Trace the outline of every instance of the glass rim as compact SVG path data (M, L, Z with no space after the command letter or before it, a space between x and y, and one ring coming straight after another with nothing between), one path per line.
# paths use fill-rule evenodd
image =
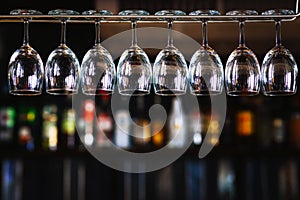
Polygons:
M74 89L62 88L48 88L47 90L46 88L46 93L52 95L71 95L76 94L78 93L78 89ZM63 92L57 92L59 91L65 91Z
M128 10L124 10L119 12L118 15L123 16L129 16L127 17L123 17L122 19L126 21L129 20L135 21L140 20L142 19L140 18L130 18L130 16L135 16L150 15L150 13L144 10L134 9L130 10L129 8Z
M67 9L53 9L55 10L50 10L48 13L48 15L79 15L80 13L76 11Z
M204 9L202 10L196 10L189 13L189 15L194 16L212 16L221 15L219 11L212 9Z
M109 95L114 94L114 90L112 89L97 88L95 89L82 89L82 93L89 96L105 96Z
M162 10L155 12L154 16L155 15L162 16L166 16L179 15L183 16L187 14L185 12L181 10L172 9L168 9L166 10Z
M29 9L15 9L11 11L10 10L10 15L42 15L43 13L37 10Z
M127 9L129 10L123 10L118 13L118 15L126 16L130 16L143 15L149 15L151 14L147 11L140 9L131 9L133 10Z
M169 9L171 10L162 10L158 11L153 15L158 16L184 16L187 14L183 11L181 10L177 10L173 9L175 10ZM177 17L178 18L172 18L174 19L169 18L165 18L161 17L157 19L161 20L165 20L170 21L181 19Z
M85 10L87 11L83 11L82 14L83 15L96 15L94 16L101 15L113 15L113 13L111 11L107 10Z
M186 89L181 90L177 89L159 89L155 88L155 94L161 96L176 96L185 95L186 93Z
M142 96L149 95L150 93L150 89L146 90L138 89L120 89L119 87L119 94L125 96Z
M278 91L272 90L268 91L264 90L263 93L264 96L270 96L274 97L279 96L277 97L284 96L291 96L296 94L296 90L276 90Z
M76 16L74 15L80 15L80 13L76 11L72 10L64 9L57 9L53 10L50 10L48 13L48 15L72 15ZM66 17L58 17L57 19L61 20L62 22L69 19L68 17L64 18Z
M190 89L190 93L193 95L198 96L215 96L220 95L222 94L222 90L206 90L205 89L205 93L201 93L201 91L204 92L204 91L199 89L200 90Z
M238 16L249 15L258 15L258 12L254 10L244 10L240 9L242 10L233 10L226 12L226 15L230 16L234 16L234 15Z
M10 94L16 96L37 96L42 94L42 89L38 90L39 89L17 89L11 90L10 88L9 93Z
M236 96L234 97L243 96L255 96L259 95L259 90L255 91L257 90L245 90L241 91L233 90L227 90L226 93L229 96Z
M97 18L97 16L109 16L114 14L111 11L107 10L85 10L87 11L83 11L82 14L83 15L88 15L95 16L95 18L94 19L88 18L87 19L93 20L97 21L105 19L103 18Z
M264 11L260 14L265 15L294 15L295 13L293 10L289 9L272 9Z

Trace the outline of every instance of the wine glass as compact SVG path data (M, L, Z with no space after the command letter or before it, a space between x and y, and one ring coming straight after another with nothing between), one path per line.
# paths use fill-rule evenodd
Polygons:
M66 22L68 19L64 17L60 18L61 24L61 36L60 45L53 51L51 53L48 58L46 65L46 93L54 95L62 95L77 94L78 90L80 70L80 65L78 60L76 56L72 50L66 45ZM75 11L71 10L58 9L49 11L48 15L78 15L79 13Z
M245 44L245 35L244 30L245 22L245 18L239 18L239 46L232 52L227 61L225 71L225 82L228 95L233 96L253 96L259 94L260 86L260 67L257 58L253 52ZM235 10L226 13L226 15L231 15L235 18L234 16L243 15L257 15L258 13L253 10Z
M216 51L208 45L207 30L207 20L203 18L202 23L202 45L199 50L197 50L193 55L189 67L190 88L192 94L202 96L222 94L224 76L223 71L223 66L220 58ZM198 10L190 13L189 15L197 16L210 15L220 15L219 11L213 10Z
M273 48L265 55L262 66L262 75L263 89L264 95L269 96L281 96L292 95L296 93L296 81L298 72L298 68L294 58L290 51L283 46L281 40L281 20L277 18L273 20L275 20L276 32L276 44L274 48ZM262 13L262 15L293 15L295 11L282 9L278 9L276 10L269 10Z
M105 95L112 94L114 89L115 76L116 72L115 71L115 66L111 54L101 45L100 40L100 19L95 17L95 25L96 35L95 44L85 55L82 62L81 68L82 86L82 90L84 94L91 95ZM85 15L112 15L112 12L105 10L89 10L82 13Z
M173 45L172 29L173 21L175 19L167 18L168 24L168 42L166 47L162 50L160 52L156 57L153 69L154 87L155 93L158 95L167 96L182 95L186 93L187 85L187 78L188 74L187 65L184 57L180 51ZM155 15L159 16L172 15L185 15L184 11L176 10L163 10L155 13Z
M38 95L42 94L42 90L44 75L44 68L42 60L39 54L29 44L29 18L25 15L41 15L42 13L38 11L34 10L21 9L17 9L10 12L11 15L24 15L23 22L24 20L24 37L22 46L14 52L10 59L8 70L8 75L9 93L13 95L31 96Z
M118 90L121 95L130 95L137 96L146 95L150 93L151 82L152 74L151 65L148 57L146 53L138 46L137 41L137 37L136 28L138 19L134 18L126 17L125 20L130 19L132 24L132 43L130 47L123 52L118 63L117 70ZM124 10L119 13L119 15L129 16L132 15L149 15L148 11L140 10Z

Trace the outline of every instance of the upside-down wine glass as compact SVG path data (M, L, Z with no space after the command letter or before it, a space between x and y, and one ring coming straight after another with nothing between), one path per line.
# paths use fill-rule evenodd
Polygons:
M8 70L8 75L9 93L13 95L30 96L39 95L42 93L42 89L44 76L44 68L42 60L39 54L29 44L29 18L25 15L41 15L42 13L35 10L18 9L10 12L11 15L24 15L23 22L24 20L24 37L22 46L14 52L10 59Z
M62 15L62 17L59 18L61 22L61 36L60 45L53 51L51 53L48 58L46 65L46 92L52 95L66 95L77 94L78 90L80 75L80 65L78 60L76 56L72 50L66 45L66 21L69 19L63 16L63 15L79 15L79 13L75 11L71 10L58 9L49 11L48 15Z
M239 19L239 46L232 52L227 61L225 71L225 82L228 95L233 96L253 96L259 94L260 86L260 78L261 76L259 63L256 56L252 51L252 50L246 47L245 40L244 25L245 27L245 18L238 18L238 16L243 15L257 15L258 13L253 10L234 10L225 14L228 15L232 15L233 18Z
M89 95L105 95L112 94L114 90L114 85L116 73L115 69L115 65L112 58L111 54L101 45L100 40L100 19L96 17L95 20L95 29L96 35L95 44L85 55L83 59L81 67L82 89L83 93ZM84 12L83 11L83 15L95 15L93 16L102 15L112 15L112 12L105 10L89 10Z
M276 44L274 48L273 48L265 55L262 66L262 75L263 89L264 95L269 96L283 96L292 95L296 93L296 86L297 88L296 81L298 72L298 68L295 60L293 56L290 51L283 46L281 40L281 19L275 17L276 35ZM269 10L262 13L262 15L293 15L295 11L283 9L278 9L276 10Z
M207 26L207 19L202 19L202 45L199 50L196 51L193 55L189 66L189 70L190 88L192 94L201 96L214 95L221 94L224 84L223 85L224 79L223 66L220 58L216 51L208 45ZM198 16L207 16L220 15L219 11L213 10L198 10L190 13L189 15Z
M173 39L172 32L173 18L166 18L168 25L168 42L166 47L162 50L160 52L156 57L153 69L154 87L155 93L158 95L167 96L182 95L186 93L187 85L187 81L188 71L186 62L184 57L180 51L173 45ZM159 16L174 15L178 16L179 15L185 15L184 11L176 10L163 10L155 13L155 15Z
M138 46L137 42L137 38L136 27L138 18L130 18L130 16L143 15L149 15L149 13L143 10L124 10L119 13L119 15L129 16L123 18L126 20L131 20L132 26L132 43L130 47L123 52L118 63L117 70L117 74L118 90L121 95L128 95L137 96L146 95L150 93L152 73L151 65L149 59L147 55L143 50L143 49Z

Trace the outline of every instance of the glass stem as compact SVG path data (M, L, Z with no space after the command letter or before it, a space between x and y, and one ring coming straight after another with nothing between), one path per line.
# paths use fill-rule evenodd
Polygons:
M136 28L137 24L136 21L132 21L132 46L135 47L137 46L137 35Z
M172 21L168 21L168 44L167 45L172 47L173 45L173 41L172 28L173 22Z
M240 21L239 26L239 46L241 47L243 47L247 46L245 44L245 34L244 29L245 23L244 21Z
M61 45L65 45L66 43L66 20L62 20L61 23L61 37L60 41Z
M281 36L281 22L280 21L276 21L275 23L276 29L276 46L281 46L282 45Z
M100 45L101 41L100 40L100 23L101 22L97 21L95 23L95 34L96 32L95 41L95 45Z
M26 20L24 22L24 34L23 45L29 45L29 22L30 21Z
M207 47L208 45L207 29L207 21L203 21L202 24L202 45L203 47Z

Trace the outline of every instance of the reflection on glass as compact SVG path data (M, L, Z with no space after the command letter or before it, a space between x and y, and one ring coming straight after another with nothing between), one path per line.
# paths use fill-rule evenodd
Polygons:
M180 51L173 45L173 40L172 31L173 19L168 18L168 42L166 47L162 50L160 52L156 57L153 69L154 87L155 93L158 95L168 96L181 95L186 93L187 85L187 81L188 71L186 62L184 57ZM159 16L168 15L185 15L184 11L176 10L163 10L154 14Z
M11 15L24 15L24 37L23 44L20 48L15 51L11 57L8 68L8 75L9 93L15 95L29 96L38 95L42 94L42 90L44 75L44 68L43 63L40 56L29 44L29 19L25 17L27 15L39 15L43 13L35 10L17 9L10 12Z
M61 38L60 45L53 51L51 53L48 58L46 65L46 92L53 95L61 95L76 94L78 91L80 68L79 61L74 53L66 44L66 24L67 18L60 18L61 22ZM48 15L78 15L79 13L75 11L58 9L59 10L55 10L49 11Z
M115 66L111 54L100 44L100 19L95 17L95 23L96 35L95 44L85 55L82 62L81 68L82 86L82 90L84 94L91 95L99 95L112 94L114 89L115 76L116 76ZM103 10L90 10L82 13L85 15L112 15L111 11Z
M245 37L244 28L245 24L244 19L240 19L239 24L240 33L239 38L239 46L232 52L227 61L225 71L225 82L228 95L233 96L249 96L258 95L260 88L260 67L256 55L252 51L252 50L247 47L245 43ZM226 15L233 15L233 19L235 15L257 15L258 13L252 10L237 10L226 13Z
M290 51L283 46L281 40L281 23L280 19L276 19L275 23L276 27L276 43L275 47L270 50L265 56L262 66L262 78L264 95L269 96L279 96L292 95L296 93L296 86L297 88L296 81L298 72L298 68L294 58ZM285 10L279 9L281 10L269 10L262 13L264 15L291 15L295 13L291 10Z
M207 30L207 20L202 20L202 45L199 50L195 52L191 60L189 68L189 73L191 93L195 95L200 95L204 96L211 95L216 95L221 93L223 88L223 79L224 81L223 66L221 60L217 52L208 45ZM213 10L196 10L198 11L191 12L190 15L200 16L203 15L220 15L219 11ZM197 17L194 18L197 19Z
M132 23L132 45L122 53L117 68L118 87L120 95L132 95L136 96L145 95L149 94L150 92L152 73L151 65L148 57L146 53L138 46L137 41L136 24L137 26L137 18L132 18L128 17L123 19L130 19ZM143 10L126 10L119 13L119 15L129 16L132 15L149 15L149 13Z

